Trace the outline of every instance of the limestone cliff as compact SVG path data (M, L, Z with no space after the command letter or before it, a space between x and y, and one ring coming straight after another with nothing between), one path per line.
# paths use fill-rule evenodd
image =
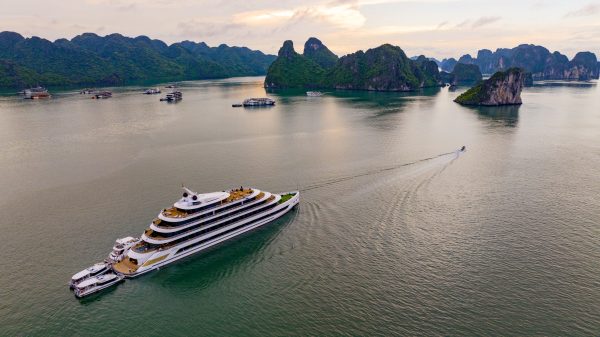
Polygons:
M519 68L511 68L505 71L496 73L491 77L475 86L459 96L454 101L463 105L478 105L491 106L510 105L523 104L520 96L524 83L525 77L525 72Z

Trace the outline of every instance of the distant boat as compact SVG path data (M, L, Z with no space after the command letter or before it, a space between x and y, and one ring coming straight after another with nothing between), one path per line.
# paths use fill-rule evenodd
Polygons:
M306 94L307 96L312 97L319 97L323 95L323 93L319 91L307 91Z
M78 93L83 94L92 94L96 91L95 90L90 88L86 88L82 90Z
M144 94L150 95L157 94L161 93L161 91L158 87L156 88L151 88L144 91Z
M231 105L233 106L231 107L241 107L244 105L240 103L235 103Z
M164 88L176 88L179 86L175 83L173 83L168 85Z
M108 91L103 91L95 93L92 97L92 99L104 99L111 98L112 96L112 92Z
M275 105L275 101L269 98L250 98L245 100L244 100L242 104L244 107L261 106L271 106Z
M174 91L172 92L167 94L165 97L160 99L160 101L164 101L171 102L182 100L182 93L179 91Z
M37 99L50 98L51 96L46 88L44 88L40 86L38 86L38 87L26 89L23 93L24 93L25 99Z

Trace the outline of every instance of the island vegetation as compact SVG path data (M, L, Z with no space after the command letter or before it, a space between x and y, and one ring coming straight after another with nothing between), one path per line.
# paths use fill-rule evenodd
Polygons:
M15 32L0 32L0 87L9 88L21 88L38 85L51 86L92 85L118 85L150 82L191 80L240 76L263 75L276 56L242 47L231 47L223 44L217 47L210 47L204 43L185 41L169 45L159 40L153 40L145 36L131 38L116 34L104 36L88 33L77 36L70 40L60 39L53 42L37 37L26 38Z
M423 56L413 60L409 59L401 48L387 44L365 51L359 51L339 58L332 57L328 49L315 37L306 42L312 46L302 54L295 52L292 41L285 41L278 54L277 58L269 68L264 82L265 88L322 88L381 91L410 91L428 87L439 87L442 83L437 64Z

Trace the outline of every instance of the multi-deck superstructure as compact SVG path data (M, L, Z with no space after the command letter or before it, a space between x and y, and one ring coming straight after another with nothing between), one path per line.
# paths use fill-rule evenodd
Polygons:
M113 271L126 277L134 277L155 269L205 249L214 245L261 226L281 216L298 204L299 200L299 191L278 195L252 188L238 188L227 191L208 193L196 193L184 187L183 197L168 209L163 209L144 232L139 240L126 251L119 259L110 261Z

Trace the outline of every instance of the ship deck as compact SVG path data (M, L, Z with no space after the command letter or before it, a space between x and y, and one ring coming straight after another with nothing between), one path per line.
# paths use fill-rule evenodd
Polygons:
M221 205L233 202L239 200L252 194L253 190L249 188L245 189L235 189L229 192L230 195L225 199L221 201ZM162 211L162 215L168 218L186 218L189 214L176 208L177 207L172 207Z
M138 268L138 266L132 263L129 259L126 258L112 265L113 270L119 273L127 275L133 274Z

